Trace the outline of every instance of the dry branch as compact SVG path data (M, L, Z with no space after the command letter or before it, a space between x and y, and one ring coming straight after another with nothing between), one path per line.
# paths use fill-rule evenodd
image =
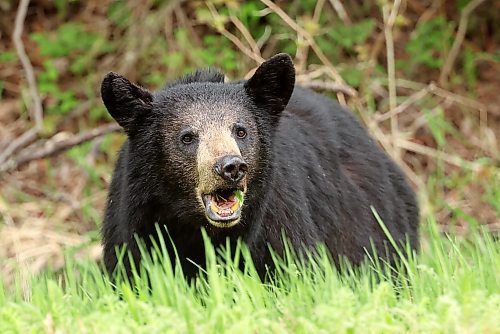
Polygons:
M347 13L347 12L342 4L339 0L330 0L330 2L332 6L341 20L342 20L344 24L348 25L352 23L351 22L350 18Z
M480 111L488 111L487 107L482 103L472 99L446 90L435 85L433 85L429 91L435 95L463 105Z
M302 82L298 81L299 84L304 87L313 89L322 90L326 90L336 92L341 92L347 95L353 97L352 92L349 86L331 81L313 80L309 80L311 81L304 81Z
M252 52L260 58L263 59L261 53L261 51L257 43L251 34L245 26L236 16L232 15L231 14L230 19L231 21L244 37L247 42L250 46L252 50Z
M260 65L264 60L261 55L259 50L256 52L255 48L258 48L256 43L250 42L252 49L250 49L243 44L240 39L230 32L222 25L217 25L213 26L217 29L217 31L227 38L236 46L247 56L255 61ZM212 3L207 2L207 6L211 14L214 19L214 21L218 21L220 19L220 15ZM247 34L240 30L248 42L249 38L253 39L249 33ZM242 25L236 24L233 22L239 30Z
M397 106L396 83L394 51L393 29L401 2L400 0L395 0L390 12L387 4L383 6L384 32L386 43L388 83L389 95L389 103L391 111L395 110ZM390 118L391 122L391 132L393 137L397 137L399 131L397 113L392 113ZM393 157L400 161L400 151L395 145L393 148Z
M33 105L33 109L30 115L31 119L34 120L35 124L33 128L27 131L10 143L0 155L0 165L9 159L15 152L32 143L37 137L43 126L43 110L41 100L37 88L36 78L35 77L33 67L26 53L22 39L23 28L29 3L29 0L21 0L17 12L15 22L15 26L12 38L16 49L17 54L21 62L27 78L31 97Z
M449 164L457 167L464 168L477 172L482 168L482 164L475 162L466 160L457 155L455 155L443 152L436 149L407 140L403 139L399 139L396 143L399 147L409 151L423 155L428 156L435 159L440 159Z
M58 133L52 137L41 147L27 151L24 151L15 158L8 161L2 165L0 165L0 172L12 171L31 161L50 157L56 155L73 147L107 134L121 130L121 127L115 123L104 125L94 129L69 137L63 133ZM61 135L65 137L64 139L60 139Z
M440 74L439 81L440 85L444 87L447 83L448 78L457 56L460 48L464 40L468 24L469 17L476 8L486 0L473 0L463 9L460 20L455 40L449 53L444 64Z
M299 34L303 36L310 45L314 52L325 66L326 66L329 72L332 77L337 83L342 84L347 86L343 79L340 75L336 69L323 52L316 43L313 37L305 30L300 26L291 18L278 6L270 0L261 0L267 7L275 13L289 26ZM340 91L337 95L340 103L344 105L346 104L344 95ZM352 95L355 96L357 95L356 89L349 87Z
M399 114L403 112L411 105L422 99L433 89L434 85L432 83L428 86L427 86L408 97L406 100L395 108L383 114L376 115L375 120L378 122L382 122L386 120L394 117Z

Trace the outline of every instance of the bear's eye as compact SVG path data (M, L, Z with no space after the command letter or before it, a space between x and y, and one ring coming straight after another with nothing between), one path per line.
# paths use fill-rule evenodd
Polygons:
M189 134L186 134L182 135L181 140L183 143L187 145L192 143L194 139L194 136L193 135L188 133Z
M247 133L245 129L241 128L237 128L236 130L236 134L238 138L242 139L246 137L247 135Z

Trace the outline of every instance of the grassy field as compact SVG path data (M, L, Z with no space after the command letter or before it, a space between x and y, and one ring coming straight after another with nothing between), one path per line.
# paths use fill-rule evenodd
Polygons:
M500 242L487 232L475 229L467 239L441 235L437 231L435 223L431 221L425 227L422 249L420 253L396 264L393 268L376 261L370 261L355 270L345 266L341 273L336 271L323 251L306 265L289 256L287 260L277 260L280 269L273 280L262 284L250 264L242 271L235 269L239 259L248 257L244 248L236 258L231 258L222 251L217 261L213 248L206 254L209 264L204 276L189 285L162 255L161 245L143 268L142 277L148 276L151 283L150 289L144 279L137 278L132 285L121 280L114 289L95 262L70 262L59 275L50 273L32 278L28 285L19 281L11 288L0 287L0 333L120 333L290 333L500 333L500 319L497 314L500 307Z

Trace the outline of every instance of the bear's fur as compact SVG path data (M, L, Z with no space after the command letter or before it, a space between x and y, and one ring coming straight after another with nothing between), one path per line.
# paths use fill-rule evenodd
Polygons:
M128 137L120 152L110 188L103 227L104 261L109 272L113 271L117 263L116 247L126 244L137 264L141 261L134 234L151 246L150 237L156 235L155 223L168 229L167 243L172 239L186 275L193 276L198 270L191 262L204 266L205 257L201 229L205 228L215 246L241 238L249 247L257 270L262 276L272 264L269 247L281 253L283 232L296 250L313 247L319 243L326 245L336 262L342 255L357 265L373 245L383 255L387 249L387 239L372 213L371 206L375 208L396 241L408 241L414 249L418 244L418 209L414 195L400 169L379 147L350 113L328 98L296 85L293 65L289 55L279 54L264 62L249 81L225 83L223 74L215 70L200 71L175 81L153 94L114 73L107 74L102 84L102 98L109 112L124 129ZM208 219L205 198L213 200L212 191L228 187L230 183L214 172L213 165L229 154L243 159L248 169L240 169L244 177L233 186L244 191L244 200L239 217L229 222Z

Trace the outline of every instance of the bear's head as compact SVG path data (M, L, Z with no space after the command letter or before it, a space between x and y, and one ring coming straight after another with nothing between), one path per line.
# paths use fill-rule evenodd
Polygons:
M156 93L152 93L132 83L118 74L110 73L104 78L101 89L103 101L110 114L124 129L128 137L128 181L142 185L136 191L148 192L183 221L195 221L203 224L208 223L218 228L229 228L238 224L248 203L257 201L266 176L270 172L271 143L282 112L290 99L295 83L295 72L291 58L285 54L278 54L263 63L249 80L244 82L224 83L224 75L216 71L199 71L192 75L179 79Z

